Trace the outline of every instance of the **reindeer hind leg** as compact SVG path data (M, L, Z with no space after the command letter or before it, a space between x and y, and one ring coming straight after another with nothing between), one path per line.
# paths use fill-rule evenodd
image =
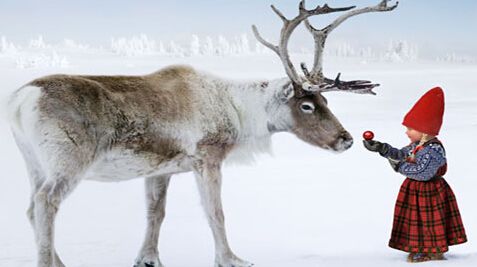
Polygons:
M30 216L34 225L38 254L38 267L64 267L64 266L57 254L54 244L54 234L55 220L60 204L76 187L83 177L84 173L89 166L93 158L92 153L94 150L88 147L91 143L85 142L80 146L70 140L64 133L53 127L47 128L48 135L44 135L42 141L36 144L35 151L38 151L37 157L41 162L44 178L34 178L37 182L42 181L42 183L35 183L32 200Z
M35 214L34 216L35 205L34 198L45 181L46 177L45 173L34 151L31 146L26 142L19 138L17 134L14 134L14 138L17 144L24 159L30 183L31 189L30 199L30 203L26 213L29 221L32 227L36 239L37 234L36 231ZM53 259L56 267L65 267L55 249Z

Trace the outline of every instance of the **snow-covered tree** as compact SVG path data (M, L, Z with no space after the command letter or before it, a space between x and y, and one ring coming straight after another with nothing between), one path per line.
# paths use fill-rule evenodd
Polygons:
M355 56L355 51L353 47L348 43L346 42L342 42L344 43L339 44L337 48L337 56L344 57L351 57Z
M230 44L224 36L220 35L218 38L218 44L216 49L218 55L226 55L230 54Z
M200 41L198 36L194 34L192 36L192 40L190 44L190 55L193 56L199 55L201 53L200 48Z
M214 46L213 39L209 36L207 36L205 40L205 43L202 49L202 54L207 55L212 55L216 54L216 51Z
M185 50L179 45L175 43L175 42L171 40L166 50L167 54L171 55L172 56L180 57L184 57L186 54Z
M57 51L54 51L49 55L43 53L39 54L26 54L16 58L16 64L17 68L32 68L49 67L64 68L69 66L69 63L66 57L58 55Z
M127 56L146 55L153 54L156 49L156 45L155 41L149 39L147 35L143 34L138 36L134 36L130 39L122 38L116 39L112 38L111 43L111 50L115 53L121 55Z
M386 52L384 55L384 59L388 61L395 62L409 61L413 61L417 60L418 56L418 46L410 43L406 41L390 41Z
M360 58L367 59L371 59L376 58L376 54L371 47L367 46L369 47L362 48L359 50L358 55Z
M82 44L78 43L73 40L69 39L64 39L62 44L65 48L73 50L86 50L90 48L90 46L86 44Z
M35 39L30 40L29 45L30 48L43 49L51 47L45 43L42 35L40 35Z
M13 43L7 41L6 37L4 36L1 37L0 49L0 53L3 54L9 54L9 55L17 53L17 49Z
M166 50L164 45L162 41L159 41L157 46L157 50L158 54L162 55L166 54Z
M250 54L251 51L250 50L249 40L248 39L247 34L243 34L239 37L238 44L238 53L243 54Z
M448 53L443 56L440 56L436 58L437 61L442 62L464 63L473 63L477 62L477 59L467 56L458 55L454 52L450 52L452 53Z

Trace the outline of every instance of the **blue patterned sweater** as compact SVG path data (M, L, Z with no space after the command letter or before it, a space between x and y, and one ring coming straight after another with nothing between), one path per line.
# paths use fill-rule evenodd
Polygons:
M399 161L397 171L409 178L420 181L425 181L429 180L435 176L439 168L446 164L446 160L445 151L441 144L435 143L425 144L424 147L415 154L415 162L406 162L407 157L409 157L418 144L418 141L400 149L395 148L388 144L384 144L388 148L386 153L380 155L391 160Z

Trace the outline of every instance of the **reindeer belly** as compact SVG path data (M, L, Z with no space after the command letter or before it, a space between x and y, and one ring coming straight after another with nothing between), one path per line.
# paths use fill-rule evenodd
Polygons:
M123 181L136 178L161 175L178 173L190 171L190 161L189 157L183 154L179 154L172 158L165 158L162 156L157 154L145 152L141 152L125 149L119 149L108 152L94 162L86 173L84 179L108 182Z

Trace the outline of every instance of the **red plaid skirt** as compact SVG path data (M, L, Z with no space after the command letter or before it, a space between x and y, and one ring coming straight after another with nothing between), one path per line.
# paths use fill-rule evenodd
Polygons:
M436 177L429 181L422 182L406 178L400 189L395 207L393 227L389 246L396 249L408 252L441 253L448 251L448 246L459 244L467 241L466 235L455 196L445 179L441 177Z

